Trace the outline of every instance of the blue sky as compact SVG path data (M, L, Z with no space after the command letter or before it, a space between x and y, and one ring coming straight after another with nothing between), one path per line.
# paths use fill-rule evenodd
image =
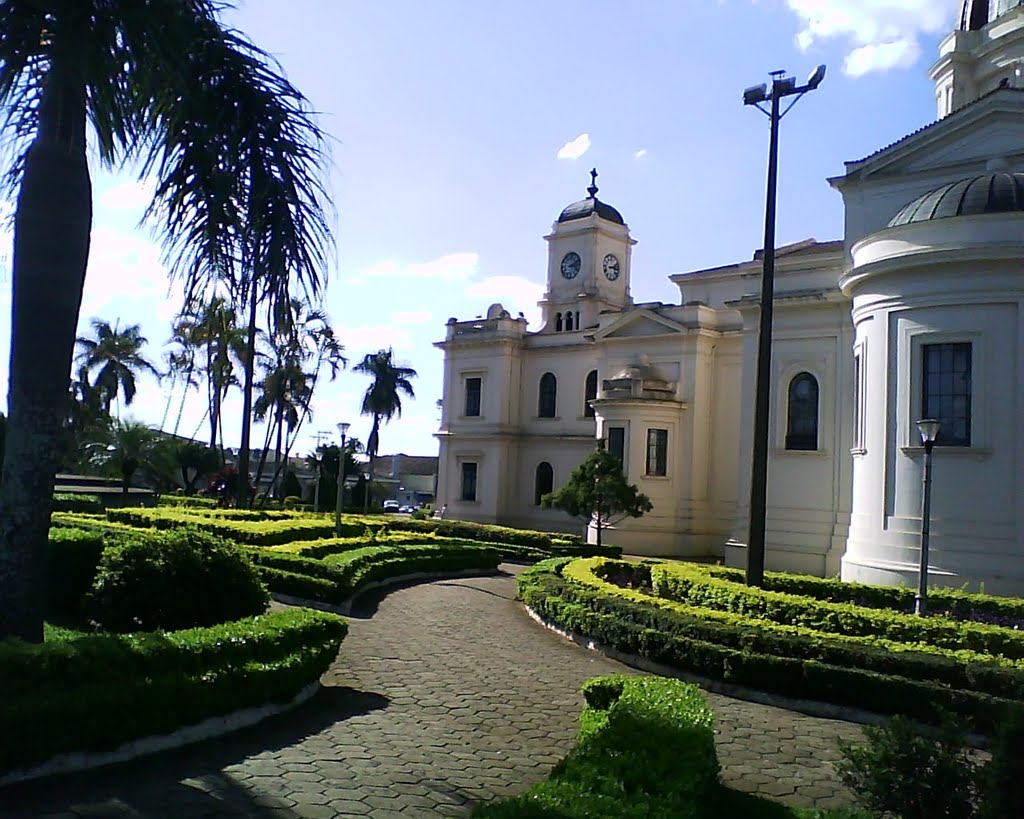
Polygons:
M781 67L802 79L819 63L829 64L827 80L784 119L781 142L778 242L842 238L842 201L824 180L843 172L843 162L859 158L935 119L935 101L927 73L940 38L953 27L960 0L692 0L624 3L599 0L491 4L463 0L351 2L347 0L243 0L227 20L280 60L291 80L309 97L334 145L329 186L337 212L337 261L328 273L326 307L353 363L376 349L392 345L398 358L419 371L415 398L382 434L381 452L435 454L443 355L431 345L443 337L447 317L472 318L496 301L535 320L546 274L546 234L563 206L584 196L592 165L599 170L600 197L622 211L635 239L631 292L637 301L676 301L678 293L665 278L672 273L748 259L762 241L768 118L741 104L741 91ZM96 172L93 246L81 319L83 332L92 317L142 326L151 359L160 360L180 298L168 284L149 232L135 226L147 201L147 187L130 176ZM349 420L352 434L365 441L370 423L358 413L367 378L345 371L334 383L321 383L313 412L294 450L299 455L313 449L315 432ZM172 429L182 390L143 378L137 400L124 415ZM0 252L3 273L0 301L0 382L6 385L9 327L9 236ZM205 433L203 397L194 391L186 401L179 434ZM230 400L225 442L237 445L239 400Z

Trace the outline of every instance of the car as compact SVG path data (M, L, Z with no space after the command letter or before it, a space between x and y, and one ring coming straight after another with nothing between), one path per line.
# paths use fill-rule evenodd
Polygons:
M409 505L403 505L398 511L401 513L410 514L414 511L414 507Z
M383 504L383 513L396 513L400 511L400 504L395 500L386 500Z

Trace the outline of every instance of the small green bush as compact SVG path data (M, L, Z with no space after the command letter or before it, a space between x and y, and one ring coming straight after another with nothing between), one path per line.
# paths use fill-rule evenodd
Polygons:
M267 607L269 596L248 557L231 543L199 530L186 528L163 533L147 532L104 550L93 588L84 601L86 614L102 629L116 632L172 630L212 625L262 613Z
M904 819L973 819L977 794L977 766L965 749L966 735L962 727L949 717L945 718L936 737L924 735L910 720L897 716L883 726L864 726L865 744L839 743L843 758L836 767L844 784L853 791L863 807L876 814L894 815Z
M1010 819L1019 815L1024 805L1024 711L1017 711L999 727L991 747L991 758L981 771L980 788L982 795L980 813L981 819Z
M92 586L104 548L110 540L111 535L98 529L88 530L76 528L52 527L49 533L44 572L45 582L45 609L47 616L61 619L78 616L82 599Z

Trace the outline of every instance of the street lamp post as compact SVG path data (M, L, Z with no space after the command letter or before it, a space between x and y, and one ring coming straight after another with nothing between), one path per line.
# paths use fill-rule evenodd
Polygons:
M345 457L346 437L350 424L346 422L342 422L337 425L341 438L341 446L339 454L339 462L337 480L336 507L335 508L335 537L341 537L341 515L343 500L343 489L345 477Z
M746 581L749 586L763 586L765 547L769 409L771 389L771 356L775 250L778 149L779 122L804 94L817 88L825 76L826 66L820 65L811 75L805 85L797 86L794 78L785 76L783 71L771 72L771 89L767 83L745 89L743 96L744 105L754 105L770 118L770 133L759 328L755 396L754 430L751 475L750 514L747 559ZM780 105L782 98L796 95L783 111ZM770 103L768 110L761 106L766 102Z
M941 426L940 421L933 419L923 419L916 422L924 447L923 485L918 588L915 598L915 615L922 615L926 614L928 577L930 529L932 451Z

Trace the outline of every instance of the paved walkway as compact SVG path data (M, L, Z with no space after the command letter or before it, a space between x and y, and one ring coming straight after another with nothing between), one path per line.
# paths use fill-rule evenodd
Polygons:
M354 618L338 659L324 679L325 689L302 708L223 738L124 764L0 790L0 817L194 817L217 816L290 817L450 817L467 815L476 802L517 793L541 778L572 747L580 704L579 685L593 675L628 670L617 663L568 643L530 620L514 600L514 579L505 576L438 582L401 589L367 605L362 617ZM824 807L850 803L834 774L835 739L860 736L857 726L813 718L709 694L717 719L719 754L727 784L793 804Z

